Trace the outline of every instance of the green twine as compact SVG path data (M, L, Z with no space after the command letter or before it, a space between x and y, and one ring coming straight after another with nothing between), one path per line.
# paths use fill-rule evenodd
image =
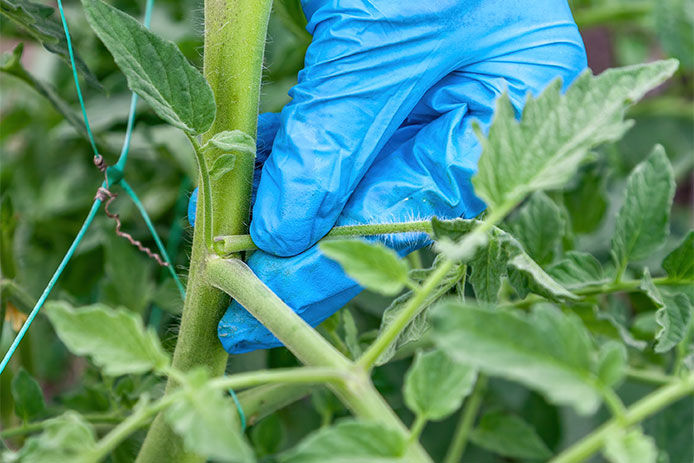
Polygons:
M38 313L67 265L92 222L102 203L101 199L96 199L93 203L90 211L82 226L74 240L45 289L20 330L13 341L13 342L0 364L0 373L1 375ZM105 186L106 182L101 186Z
M82 94L78 79L77 68L75 64L73 49L71 42L71 38L68 27L61 0L57 0L58 8L66 38L66 42L74 80L76 85L76 90L81 109L86 130L89 140L91 146L95 157L99 156L93 134L90 127Z

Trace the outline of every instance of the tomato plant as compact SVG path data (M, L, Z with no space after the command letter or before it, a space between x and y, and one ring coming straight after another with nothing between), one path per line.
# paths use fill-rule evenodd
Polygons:
M641 28L639 39L616 41L620 64L596 75L587 69L564 93L558 80L527 104L518 118L507 94L500 97L489 133L477 130L483 152L472 184L488 209L476 219L424 220L333 228L318 246L368 292L314 329L256 277L243 260L255 247L247 231L267 26L303 53L307 41L298 2L281 1L271 15L271 0L204 1L203 73L190 62L185 36L162 38L125 13L101 0L82 0L80 13L114 59L117 70L83 29L78 35L93 46L84 59L74 54L50 7L26 1L2 0L2 13L12 33L29 35L69 62L98 95L102 84L124 93L124 84L109 81L119 71L147 106L138 123L148 135L132 148L142 168L132 180L156 191L140 202L124 178L125 158L107 169L89 220L118 185L137 202L159 211L153 219L177 218L166 234L170 250L154 238L169 267L159 279L146 259L97 218L98 238L84 242L60 286L0 379L3 461L234 461L329 462L352 461L524 461L581 462L598 455L611 462L691 461L694 383L694 239L690 198L678 201L677 188L691 188L691 90L690 36L678 34L691 12L686 2L601 5L577 1L576 18L585 27L608 24ZM4 144L1 235L3 351L8 350L49 273L44 252L60 250L75 227L59 219L81 213L91 198L74 186L87 178L83 156L43 160L46 140L32 140L33 126L45 128L63 150L102 146L108 157L112 132L122 128L121 120L86 125L64 100L63 92L32 75L23 65L21 43L0 62L9 86L21 82L37 91L35 103L3 105ZM232 297L283 342L284 348L229 357L217 340L217 324ZM176 185L185 174L198 179L200 198L188 261L180 252L180 217L190 183ZM391 233L426 233L433 245L403 260L378 240ZM269 88L293 76L302 59L269 42ZM176 263L189 267L183 302L167 274ZM645 61L649 40L659 44L658 52L675 58ZM55 109L48 115L33 112L43 104ZM125 237L148 241L143 229ZM293 69L281 71L282 63L299 58ZM121 212L128 226L135 216L126 209ZM191 13L179 4L174 17Z

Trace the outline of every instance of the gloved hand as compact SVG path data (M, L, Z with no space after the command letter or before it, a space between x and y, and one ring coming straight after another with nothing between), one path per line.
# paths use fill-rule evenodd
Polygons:
M251 237L261 250L250 256L249 265L263 281L312 326L320 323L362 290L337 264L322 255L315 243L335 225L393 222L431 218L475 217L485 206L475 195L469 179L474 175L481 148L470 126L474 119L485 129L491 122L496 98L507 89L514 107L520 112L528 92L537 94L559 76L566 86L587 66L584 47L565 0L341 0L302 0L312 39L297 85L289 92L293 99L278 115L266 114L259 118L259 160L266 159L261 173L250 226ZM238 353L281 345L278 340L238 304L233 303L219 324L218 334L227 352ZM388 238L385 243L403 255L426 244L426 236L400 235Z

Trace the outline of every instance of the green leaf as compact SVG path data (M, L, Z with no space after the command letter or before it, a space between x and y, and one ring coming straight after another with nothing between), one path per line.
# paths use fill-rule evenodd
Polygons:
M25 370L21 368L12 380L11 386L11 390L15 405L15 412L24 422L32 420L44 412L46 406L42 390L37 381Z
M530 200L526 203L508 223L510 230L514 237L520 241L528 255L541 266L551 263L560 245L565 225L560 208L545 194L540 191L531 196Z
M627 365L627 351L623 344L615 341L611 341L601 346L598 362L597 374L602 383L607 386L611 387L617 384L623 379Z
M186 379L182 386L184 393L183 399L175 402L165 411L164 417L173 430L182 437L186 449L197 454L219 461L232 462L255 462L253 452L242 436L236 418L236 408L232 400L224 397L220 391L210 387L209 376L204 368L198 368L186 374Z
M95 433L91 426L82 416L77 413L71 411L52 419L48 420L44 423L44 430L40 435L30 437L18 453L18 460L22 462L30 462L73 463L95 448Z
M445 302L432 311L435 344L456 360L478 368L483 372L519 382L542 393L550 402L559 405L572 405L580 414L589 414L596 411L600 403L600 393L596 386L597 379L592 359L595 355L595 349L585 328L575 315L563 313L554 307L546 304L536 305L530 315L525 314L463 305L452 302Z
M0 0L0 13L5 16L28 32L33 38L41 43L47 50L60 56L70 66L69 52L65 34L62 26L54 15L54 8L26 0ZM100 84L77 53L73 49L73 54L78 72L84 76L89 83L97 88L101 88Z
M664 258L662 265L663 268L671 279L680 280L688 280L694 283L694 230L691 229L680 245Z
M655 335L656 343L654 350L659 353L667 352L677 345L684 337L687 331L692 315L692 309L689 299L683 294L671 294L667 293L663 294L654 284L649 273L648 269L646 269L643 276L640 287L644 292L658 308L655 315L656 321L660 328Z
M507 273L507 264L509 257L509 242L504 235L493 231L487 245L477 250L476 254L469 263L471 270L469 281L474 289L475 295L478 300L486 302L497 302L502 279Z
M211 178L215 180L219 180L225 175L233 170L235 163L237 157L233 154L227 154L229 153L220 155L216 158L209 172Z
M471 268L469 280L474 290L476 299L487 302L497 302L502 279L506 274L506 266L509 256L509 235L501 229L494 227L490 233L489 241L485 245L478 248L468 263ZM456 242L482 222L476 220L458 219L443 221L433 217L432 222L433 233L437 240L448 239Z
M88 355L100 367L106 375L115 376L131 373L142 373L152 370L160 370L169 366L169 356L163 351L156 333L145 330L141 318L134 313L124 310L113 310L101 304L96 304L75 309L65 302L51 302L46 305L45 311L58 336L71 352L77 355Z
M516 114L507 93L498 100L494 119L486 138L479 132L483 150L479 163L479 171L472 179L476 194L483 199L491 210L507 211L533 191L560 187L573 176L580 163L585 159L590 149L602 143L619 139L631 125L622 120L625 108L672 75L678 66L676 59L608 70L595 77L588 70L577 78L563 96L560 92L562 84L557 80L537 98L528 98L520 122L516 121Z
M100 0L83 0L84 10L89 24L109 50L118 66L127 78L129 88L147 101L158 115L168 123L193 135L200 134L206 131L214 121L216 108L212 91L202 74L189 63L174 43L160 38L148 30L132 17L106 4Z
M553 301L572 300L576 300L579 298L566 289L557 282L549 275L534 261L526 253L519 253L509 260L508 264L509 270L509 280L521 298L525 298L529 292L533 292Z
M493 302L497 300L502 278L510 272L511 281L522 299L531 291L553 300L577 299L574 295L559 284L528 256L519 242L512 236L498 227L493 227L489 234L486 244L477 249L469 262L472 269L469 281L472 285L478 300ZM458 240L475 226L477 221L458 219L447 221L432 219L432 226L435 236L439 239L447 238L453 240Z
M467 267L463 265L456 265L429 295L419 307L419 312L381 355L375 365L383 365L392 359L399 349L410 343L421 339L430 326L427 318L428 310L432 304L449 292L463 277ZM394 300L388 308L384 311L379 331L381 333L390 326L412 297L413 293L410 290ZM437 257L432 267L425 272L427 275L436 269L443 259ZM410 272L411 276L422 271L418 269Z
M259 457L275 454L280 450L284 440L285 435L282 423L277 414L272 414L259 422L250 429L250 437L254 448Z
M664 243L669 233L669 222L670 210L675 191L674 174L669 161L662 146L658 145L653 150L647 159L640 163L629 176L627 182L625 202L618 213L615 233L612 240L611 251L616 262L618 269L624 269L630 261L643 259L648 257Z
M563 259L556 264L547 269L547 273L564 286L569 289L574 289L596 284L605 281L606 279L602 266L598 260L590 254L578 251L570 251L565 254Z
M694 37L691 32L694 30L694 5L691 0L665 0L658 2L658 7L653 9L653 12L657 34L663 47L668 54L682 61L682 67L688 70L694 69Z
M510 458L533 459L546 461L551 457L552 453L533 428L520 417L500 412L492 412L484 415L477 426L470 435L470 440L475 444L494 453Z
M353 240L329 240L320 244L321 251L328 257L338 262L349 276L362 286L376 292L386 295L394 295L399 293L409 281L407 264L405 260L399 259L396 253L390 249L380 244L370 244L363 241Z
M215 134L206 144L202 149L207 149L212 146L226 152L238 152L246 154L255 155L256 149L256 143L252 136L240 130L234 130L232 131L225 131Z
M410 368L406 373L403 393L406 404L415 414L429 420L441 420L456 411L461 405L463 400L471 391L477 376L477 371L469 366L455 362L447 354L440 350L434 350L426 353L418 352Z
M281 463L383 463L400 461L406 449L406 441L402 432L386 427L381 423L377 423L349 420L344 420L333 426L323 428L311 434L302 441L293 449L280 456Z
M356 359L361 355L362 351L359 341L359 331L355 321L349 309L347 308L340 311L341 315L340 319L344 334L345 343L349 351L351 358Z
M617 428L614 433L610 434L606 439L604 451L604 455L609 462L614 463L655 463L657 458L657 449L654 441L652 437L644 435L639 429L634 429L626 431Z
M563 196L565 206L569 214L572 229L574 233L583 234L590 233L596 230L601 223L607 209L606 175L597 168L593 167L586 169L585 173L580 179L576 187L566 191Z

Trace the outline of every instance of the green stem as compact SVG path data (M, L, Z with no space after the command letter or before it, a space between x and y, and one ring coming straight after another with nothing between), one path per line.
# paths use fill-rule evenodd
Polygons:
M210 284L228 293L269 330L303 362L308 365L338 368L346 370L350 367L350 362L293 311L260 280L255 276L250 268L239 259L227 259L211 256L208 260L206 271Z
M410 442L418 441L421 434L428 421L423 415L417 415L410 429Z
M565 450L551 461L551 463L574 463L583 462L603 447L609 436L617 430L631 426L640 422L649 416L659 411L674 402L686 396L694 393L694 373L690 373L687 377L664 386L651 393L628 408L625 413L622 421L615 419L611 420L575 444Z
M479 375L472 393L468 399L461 413L460 418L444 460L444 463L459 463L464 453L470 434L483 399L484 392L487 384L487 376Z
M205 0L205 27L204 74L214 92L217 109L215 123L202 140L208 139L216 133L226 130L239 130L254 136L256 129L264 47L272 0ZM209 252L203 227L196 227L194 231L191 260L185 300L178 339L173 358L173 366L182 372L198 366L205 366L214 377L223 374L228 356L217 338L217 325L229 303L229 297L206 282L204 265ZM249 211L254 159L252 155L237 156L235 168L221 180L210 182L211 198L200 200L196 219L204 224L203 211L210 210L214 220L212 234L233 234L246 233ZM184 454L181 438L172 431L160 414L155 420L148 433L137 460L141 463L163 462L202 461L199 457ZM209 165L220 152L210 149L203 153ZM168 379L167 394L176 387L175 381Z
M604 387L600 389L605 403L610 410L613 416L619 423L623 424L625 419L626 409L623 403L619 397L612 388L608 387Z
M414 422L410 428L410 442L415 442L419 440L419 436L421 436L424 430L424 426L426 426L428 421L425 416L421 415L417 415L414 420Z
M204 241L208 251L212 251L213 247L213 216L211 208L208 206L213 204L212 199L212 195L209 172L204 154L200 145L194 137L188 135L188 138L193 147L199 170L200 182L200 186L203 192L203 200L199 204L203 210L202 214L203 216L202 225Z
M397 338L402 331L419 311L425 300L435 289L453 267L455 265L453 261L448 260L444 260L434 272L429 277L419 291L415 292L413 296L408 302L404 309L398 313L397 317L383 331L369 347L358 361L358 365L365 370L371 369L378 359Z
M96 447L85 460L90 461L100 461L107 457L120 443L132 434L138 429L147 425L152 417L181 398L181 394L179 390L178 392L165 395L162 399L149 406L143 406L138 409L99 441ZM141 452L138 458L141 458L142 454ZM166 455L161 456L166 458Z
M430 221L415 221L411 222L342 226L335 227L330 230L322 240L367 236L381 235L397 233L419 232L428 233L432 233L432 226ZM242 235L218 236L214 238L215 242L223 243L222 248L225 255L258 249L249 234Z
M224 390L229 389L240 389L261 384L280 383L288 385L295 384L343 384L349 381L349 375L344 371L331 368L324 368L301 367L281 369L252 371L214 379L209 383L212 387Z
M291 351L306 365L314 367L328 367L342 371L349 380L339 386L334 384L330 387L336 394L356 416L376 421L400 431L405 435L410 435L408 430L376 390L367 375L341 354L304 321L260 280L256 277L247 265L238 259L223 259L216 256L209 256L207 264L207 274L209 282L216 287L227 292L268 329ZM415 445L409 450L414 461L431 461L425 451L419 445Z
M269 384L252 388L237 394L246 418L248 426L252 426L265 417L297 401L311 393L315 388L315 386L303 384L283 385L285 384Z
M643 382L648 384L663 385L671 383L677 379L675 376L669 376L661 372L653 370L639 370L630 368L626 368L626 376L631 379Z

